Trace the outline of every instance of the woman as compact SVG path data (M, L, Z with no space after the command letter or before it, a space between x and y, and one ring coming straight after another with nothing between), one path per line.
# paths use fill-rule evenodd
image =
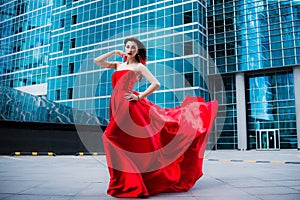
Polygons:
M110 177L109 187L107 191L110 195L117 197L146 197L164 192L179 192L188 191L202 175L202 166L203 156L209 133L216 115L218 102L214 101L206 103L202 98L187 96L181 106L175 108L163 109L146 99L147 96L151 94L160 87L160 83L145 66L146 54L146 48L137 38L127 38L124 42L126 52L117 50L105 54L94 59L95 63L100 66L116 70L112 76L113 92L111 96L110 109L110 122L103 135L103 140ZM145 91L139 93L133 90L134 84L143 77L151 84ZM115 54L124 58L124 63L114 62L108 62L107 59Z

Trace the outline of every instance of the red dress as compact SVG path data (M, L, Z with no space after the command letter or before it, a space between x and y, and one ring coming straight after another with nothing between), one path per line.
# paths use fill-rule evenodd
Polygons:
M123 70L114 72L112 78L112 82L114 90L111 96L110 109L110 122L103 135L103 140L110 177L109 187L107 191L108 194L117 197L145 197L164 192L179 192L188 191L203 174L202 169L203 156L206 144L209 137L209 133L217 113L217 101L205 102L201 97L195 97L187 96L181 105L175 108L165 109L154 104L145 98L138 101L129 101L125 99L124 95L132 90L137 78L135 72L130 70Z

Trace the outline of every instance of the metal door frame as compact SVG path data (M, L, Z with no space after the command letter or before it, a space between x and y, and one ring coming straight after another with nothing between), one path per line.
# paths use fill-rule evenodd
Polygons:
M256 132L256 150L280 150L280 138L279 129L258 129L254 132ZM274 148L270 148L269 134L270 132L274 133ZM267 137L266 144L266 148L262 147L263 142L262 141L262 132L265 132L266 134L266 139Z

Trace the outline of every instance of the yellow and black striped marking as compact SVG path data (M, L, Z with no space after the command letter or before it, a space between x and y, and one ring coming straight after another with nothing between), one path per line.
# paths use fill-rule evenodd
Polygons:
M204 158L205 161L210 161L227 162L235 162L252 163L260 163L277 164L300 164L300 162L290 161L270 161L254 160L245 160L229 159L212 159Z
M52 156L56 156L56 154L52 152L14 152L10 155L13 156L22 156L26 155L33 156L39 156L43 155Z
M75 155L78 156L90 155L95 156L102 155L100 153L96 152L79 152Z

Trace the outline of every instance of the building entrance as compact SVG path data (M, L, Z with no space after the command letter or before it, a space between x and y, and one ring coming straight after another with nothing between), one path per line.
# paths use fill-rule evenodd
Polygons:
M279 150L280 148L280 138L279 129L258 129L260 130L256 130L256 149L259 150Z

